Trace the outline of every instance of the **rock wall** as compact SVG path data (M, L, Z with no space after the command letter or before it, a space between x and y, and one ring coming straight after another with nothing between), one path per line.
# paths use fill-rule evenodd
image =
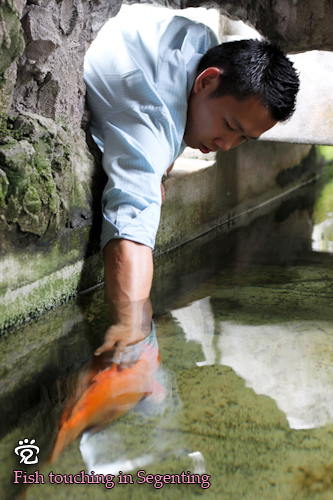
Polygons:
M6 295L36 283L53 273L60 273L56 287L54 284L35 308L23 308L20 320L61 303L71 295L101 279L101 266L96 256L99 244L98 223L92 224L94 213L99 214L99 203L101 191L105 182L103 173L88 148L84 130L88 120L85 104L85 88L83 80L83 58L89 45L107 19L117 14L122 0L1 0L0 7L0 240L0 295L3 300ZM95 270L87 270L91 280L83 278L84 264L93 255ZM61 272L68 264L75 267L64 277ZM7 322L7 327L19 320L17 314L12 313L13 322ZM63 289L66 279L70 281L69 288ZM4 308L9 308L13 297L7 304L3 301ZM93 235L92 227L97 228Z
M76 226L82 221L91 219L92 195L89 179L93 176L95 167L93 159L87 148L85 137L81 129L82 121L87 122L85 111L85 89L83 81L83 60L86 49L106 20L117 13L120 7L120 1L42 0L15 1L7 0L0 6L0 40L1 46L0 73L0 204L2 250L7 243L22 239L22 232L30 235L54 237L63 228Z
M84 96L85 92L82 76L84 55L89 45L107 19L117 14L122 0L16 0L5 0L0 10L1 78L7 81L6 103L3 97L3 111L6 104L11 113L26 112L38 113L55 120L63 121L74 130L80 125L84 110Z
M257 1L249 0L156 0L152 2L143 0L142 2L133 2L129 1L125 3L157 3L171 8L182 9L190 7L213 7L219 10L221 14L235 20L241 20L256 29L264 36L280 45L283 49L289 53L301 52L311 50L333 50L333 31L331 27L333 16L333 4L331 0L261 0Z

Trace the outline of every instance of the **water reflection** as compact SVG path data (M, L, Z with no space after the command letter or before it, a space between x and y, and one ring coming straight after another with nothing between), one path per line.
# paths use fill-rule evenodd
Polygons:
M230 295L226 289L224 292L211 290L215 308L210 305L210 296L200 299L185 307L172 311L172 316L183 330L187 342L194 341L201 346L204 359L195 361L197 366L213 365L215 360L220 364L231 367L257 394L268 396L275 400L278 406L286 415L290 428L297 429L307 429L319 427L333 421L333 322L318 319L308 320L293 320L294 311L290 311L289 316L270 324L269 317L265 317L267 310L264 304L251 314L251 323L265 323L254 325L247 321L243 324L239 322L241 310L247 307L246 287L238 287L239 304L225 299ZM214 325L219 324L219 330L214 340ZM220 321L220 316L229 316L229 321ZM272 295L265 299L269 301L273 299ZM290 290L287 295L293 295ZM272 315L276 314L276 308Z
M318 427L333 421L333 367L331 363L333 359L333 322L292 321L284 324L255 326L238 324L231 322L221 322L221 331L218 343L221 354L220 363L233 368L235 372L245 380L247 386L253 388L257 394L266 395L274 399L279 407L286 415L290 427L294 429L306 429Z
M312 248L314 251L325 252L333 253L333 212L328 212L326 219L322 222L314 225L312 235L312 241L313 239Z
M312 249L313 251L333 253L333 182L331 181L324 186L315 204L313 217L314 223L312 235Z
M199 366L211 365L215 363L216 355L213 345L214 325L214 318L211 307L209 297L196 301L186 307L170 311L173 317L181 326L185 334L186 342L193 341L202 345L203 354L205 359L202 361L196 361L196 365Z

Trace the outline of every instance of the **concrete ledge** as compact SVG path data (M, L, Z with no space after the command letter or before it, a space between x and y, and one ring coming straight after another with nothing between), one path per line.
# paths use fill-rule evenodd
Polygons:
M309 146L258 142L246 145L218 156L215 162L213 158L203 159L180 158L165 184L166 192L166 199L162 207L161 222L156 241L155 258L221 225L232 227L238 218L238 224L244 224L255 216L256 209L272 201L313 178L316 173L318 162ZM81 291L94 286L103 280L103 268L100 255L96 252L97 234L93 235L91 226L82 226L70 237L64 233L54 240L14 250L2 257L0 264L0 295L0 330L22 323L64 303Z
M306 145L278 144L261 143L252 141L226 153L218 153L216 161L181 157L176 161L175 166L165 183L166 198L162 208L161 220L156 242L155 257L224 224L230 224L242 214L251 213L258 207L280 196L313 177L317 169L314 151L310 157L311 147Z

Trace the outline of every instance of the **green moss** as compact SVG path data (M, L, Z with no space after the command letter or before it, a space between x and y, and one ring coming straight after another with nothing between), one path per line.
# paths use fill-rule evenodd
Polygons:
M53 231L57 231L62 221L67 221L69 203L60 204L60 199L68 199L68 194L73 190L74 178L70 170L70 163L68 159L68 147L63 145L56 133L57 129L49 131L34 119L30 117L21 116L9 119L6 134L9 139L2 141L0 148L0 164L8 182L6 192L2 191L2 206L5 210L4 214L9 222L18 222L21 230L43 235L48 227ZM61 170L63 178L60 187L56 185L53 169L54 157L57 165L57 170Z
M32 114L16 115L3 122L2 136L0 140L0 214L1 236L0 247L6 251L11 244L10 256L16 255L16 244L20 246L23 233L27 248L18 252L19 256L14 267L18 268L22 259L27 259L22 267L27 270L13 275L9 269L1 284L2 302L7 290L16 290L0 312L0 329L22 321L30 315L38 315L48 309L59 305L75 294L84 281L86 288L93 285L102 278L89 271L89 276L82 281L82 261L86 253L90 231L91 208L88 202L92 196L88 175L86 182L84 175L80 173L80 182L77 181L78 150L82 153L80 165L85 173L90 167L91 158L87 155L84 159L84 143L81 136L73 137L51 119ZM20 288L31 284L31 295L28 300L26 289L20 296ZM39 254L34 261L30 252ZM72 228L80 227L78 236ZM52 273L55 279L44 278ZM69 236L73 233L77 237L77 241ZM34 235L38 236L38 248L34 244L37 240ZM64 274L56 274L65 268ZM86 217L84 221L81 216L82 212ZM100 262L96 268L101 269ZM45 253L45 259L40 256ZM74 267L69 271L69 265Z
M5 204L5 199L8 189L9 182L5 172L4 171L0 169L0 207L3 207Z
M317 146L316 148L318 153L328 162L332 162L333 160L333 146Z
M318 224L322 222L327 219L327 214L333 212L333 180L325 185L316 203L314 211L313 220L314 224Z
M14 2L10 0L4 0L0 6L0 21L2 25L3 35L0 47L1 56L0 61L0 88L2 88L6 82L5 73L11 64L20 56L24 49L25 45L18 11L15 7Z
M36 130L36 125L33 121L24 116L18 116L16 117L8 117L7 122L7 130L10 131L11 135L15 140L19 141L23 139L27 139L31 143L38 142L38 130Z
M11 195L8 200L7 209L7 221L10 222L16 222L18 219L19 215L21 211L21 206L17 198L12 195Z
M23 204L24 209L29 212L35 214L36 214L40 213L41 209L42 203L37 191L33 186L29 186L24 195Z
M7 117L4 113L0 112L0 139L4 138L6 136L7 132ZM0 98L0 107L2 103Z
M10 170L14 172L19 172L20 176L25 176L29 175L26 169L34 155L35 151L32 145L26 140L11 142L0 147L0 165L2 165L4 169Z

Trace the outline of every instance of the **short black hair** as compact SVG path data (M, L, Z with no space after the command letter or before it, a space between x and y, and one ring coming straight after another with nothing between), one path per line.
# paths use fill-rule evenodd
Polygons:
M278 46L266 40L257 40L248 39L238 41L228 42L209 49L201 59L197 68L198 74L210 67L217 67L223 71L218 88L212 92L211 97L222 97L230 94L240 101L244 100L252 96L258 97L264 106L269 109L273 119L277 121L285 121L292 116L295 109L296 98L299 88L299 77L292 63Z

